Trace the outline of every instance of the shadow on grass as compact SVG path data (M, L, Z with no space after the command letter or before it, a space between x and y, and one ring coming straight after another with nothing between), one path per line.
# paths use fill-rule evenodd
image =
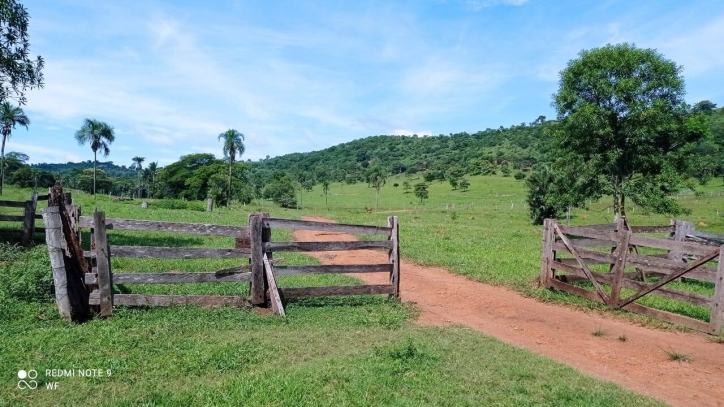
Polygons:
M310 308L327 307L354 307L375 306L383 304L395 303L395 301L390 299L386 296L381 296L364 295L360 296L346 296L324 297L297 298L284 300L285 307L287 305Z

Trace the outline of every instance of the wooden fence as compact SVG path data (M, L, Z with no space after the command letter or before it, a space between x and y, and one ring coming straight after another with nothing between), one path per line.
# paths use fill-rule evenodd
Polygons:
M23 246L28 245L33 239L33 237L36 232L42 233L46 232L44 228L35 226L35 219L42 219L42 215L37 213L37 205L38 201L47 201L49 195L38 196L37 192L33 192L29 201L14 201L0 200L0 207L19 208L23 209L23 215L11 214L0 214L0 221L11 222L21 222L22 229L0 229L0 237L7 240L19 237ZM66 197L67 202L71 200L69 192Z
M92 266L83 278L89 292L87 304L99 306L100 316L111 316L114 305L139 306L166 306L191 304L206 306L239 305L263 305L270 302L275 312L284 315L283 303L284 299L312 296L378 294L388 294L399 298L399 240L397 217L389 217L387 227L325 223L269 218L267 214L250 214L247 226L234 226L164 222L106 218L104 212L96 212L91 216L77 216L77 228L92 228L91 250L83 253ZM157 231L201 235L235 237L235 248L154 247L142 246L111 246L108 241L107 230ZM147 272L115 273L111 271L111 257L160 258L174 258L183 259L206 258L247 259L245 264L217 271L182 273L151 273ZM288 266L277 266L273 259L273 252L353 250L358 249L388 249L389 263L362 265ZM250 296L192 295L154 295L113 293L113 284L148 284L203 283L250 282ZM390 274L390 284L320 287L278 288L275 276L335 273L362 273L366 272L385 272ZM271 228L314 230L381 235L387 240L343 242L271 242ZM49 242L49 248L61 245Z
M720 235L697 231L693 224L677 220L672 226L628 226L624 219L612 224L582 226L578 227L561 225L552 219L546 219L544 225L540 280L542 286L558 289L618 308L659 318L674 323L682 324L704 332L718 334L724 326L724 245L724 235ZM647 295L654 295L707 307L712 311L708 323L690 317L648 307L634 302ZM708 296L667 287L668 283L683 278L707 282L714 285L714 296ZM668 237L660 238L641 235L645 233L667 233ZM592 291L574 283L585 282L592 284ZM622 298L622 289L633 290L633 294ZM590 267L602 265L604 270ZM652 284L646 280L656 280Z

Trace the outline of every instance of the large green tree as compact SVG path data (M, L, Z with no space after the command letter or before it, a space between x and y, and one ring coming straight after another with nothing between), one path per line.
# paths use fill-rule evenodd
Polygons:
M0 194L2 196L5 177L5 149L6 141L10 138L12 131L15 127L17 125L28 127L30 123L30 121L21 108L14 106L7 102L5 102L0 105L0 124L2 135L2 146L0 156Z
M554 154L557 158L557 167L566 173L565 178L574 179L568 183L577 190L568 193L595 199L609 194L612 198L615 217L625 216L627 198L637 204L658 213L678 214L684 210L669 196L686 184L690 168L696 159L691 153L698 143L706 137L708 130L705 116L692 110L684 101L685 87L682 68L653 49L641 49L625 43L582 51L577 59L571 60L560 75L559 89L553 101L559 120L552 133L554 137Z
M232 191L231 190L232 169L237 157L241 157L245 151L245 147L243 142L245 138L243 134L234 129L230 129L219 135L218 139L223 141L223 151L224 155L228 160L228 195L227 206L230 204Z
M145 157L136 156L132 158L133 163L130 168L136 171L137 175L138 187L138 193L137 197L142 199L142 186L143 164L144 160L145 162Z
M83 125L76 133L75 137L80 145L90 144L91 149L94 154L94 164L93 171L94 177L93 196L96 192L95 184L97 161L97 154L99 150L106 158L110 152L110 145L115 141L115 136L113 128L104 122L86 118Z
M11 99L15 100L20 106L26 103L25 92L30 89L43 87L43 76L42 71L44 64L43 58L39 56L33 61L30 56L30 47L28 35L29 16L23 5L14 0L0 0L0 103Z

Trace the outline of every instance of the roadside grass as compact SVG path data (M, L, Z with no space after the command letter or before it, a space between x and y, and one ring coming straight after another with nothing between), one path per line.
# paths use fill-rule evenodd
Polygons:
M657 401L625 390L614 384L593 379L561 364L505 344L462 327L420 327L413 324L415 308L377 296L295 299L286 303L287 318L283 319L244 308L205 309L200 307L142 308L116 307L113 317L72 325L59 319L49 288L50 268L44 244L26 249L0 245L0 283L15 281L15 285L0 285L0 406L49 405L87 405L116 406L149 405L179 406L196 405L492 405L604 406L634 403L645 406L662 404ZM96 205L110 217L243 225L249 212L261 209L255 207L219 209L211 213L157 208L141 209L139 205L74 194L88 215ZM124 232L108 230L112 244L232 247L232 239L151 232ZM238 260L184 260L112 259L115 272L208 271L239 264ZM244 294L249 289L246 284L116 285L118 292L197 294ZM353 284L359 281L347 276L322 275L280 277L281 286L341 284ZM54 369L101 369L104 377L53 377L46 371ZM18 390L18 370L38 370L39 389ZM284 264L315 264L316 260L298 253L284 253ZM298 212L271 208L273 217L299 218ZM290 239L288 232L274 231L274 240ZM58 381L58 390L47 390L45 386Z

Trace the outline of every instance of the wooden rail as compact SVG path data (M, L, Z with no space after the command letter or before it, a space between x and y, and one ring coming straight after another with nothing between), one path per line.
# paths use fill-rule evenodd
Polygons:
M39 198L37 192L33 192L29 201L18 201L0 200L0 207L21 208L25 209L23 215L0 214L0 221L11 222L22 222L22 229L0 229L0 235L9 238L20 235L22 245L27 245L32 241L33 237L36 232L45 232L45 228L35 228L35 219L42 219L42 215L37 213L37 202L40 200L48 200L48 195ZM72 201L69 192L65 197L67 203L70 205Z
M83 252L84 257L95 261L95 268L83 275L83 281L89 288L88 305L99 306L100 316L110 316L114 305L145 306L199 305L206 306L239 305L262 305L270 303L274 312L280 315L285 314L283 301L287 299L314 296L380 294L384 294L399 298L399 230L396 216L388 218L388 227L350 225L269 218L267 214L250 214L247 226L232 226L106 218L104 212L96 212L91 216L76 216L76 228L92 228L93 249ZM110 246L107 230L120 231L148 231L235 237L235 248L121 246ZM111 269L111 257L193 259L204 258L249 259L249 263L213 272L140 272L114 273ZM361 249L388 249L390 262L381 264L275 266L274 251L327 251ZM248 282L250 286L250 297L198 295L154 295L113 293L113 286L119 284L231 283L229 282ZM276 276L287 276L332 273L389 273L390 284L319 287L304 287L286 288L277 286ZM326 231L337 233L350 233L382 235L388 239L371 241L307 242L271 242L271 227Z
M699 330L715 334L720 332L724 324L724 246L717 247L686 239L692 236L713 241L724 235L696 232L692 223L677 221L671 226L653 226L629 227L624 219L614 224L583 226L563 226L548 218L544 224L544 232L540 279L541 285L575 294L610 306L656 317L671 322L686 325ZM654 295L711 308L711 317L708 323L685 316L644 306L635 302L647 295ZM715 288L713 297L666 287L668 283L682 277L714 283ZM644 247L666 250L667 254L640 254L639 249ZM669 239L638 235L635 233L667 233L671 234ZM590 270L588 265L610 264L608 271ZM592 283L596 291L572 284L580 282ZM620 293L623 288L636 291L633 295L622 298ZM648 275L660 278L656 283L650 283L645 280ZM561 255L568 255L574 258L562 258ZM579 237L573 240L568 235ZM632 268L637 271L624 271Z

